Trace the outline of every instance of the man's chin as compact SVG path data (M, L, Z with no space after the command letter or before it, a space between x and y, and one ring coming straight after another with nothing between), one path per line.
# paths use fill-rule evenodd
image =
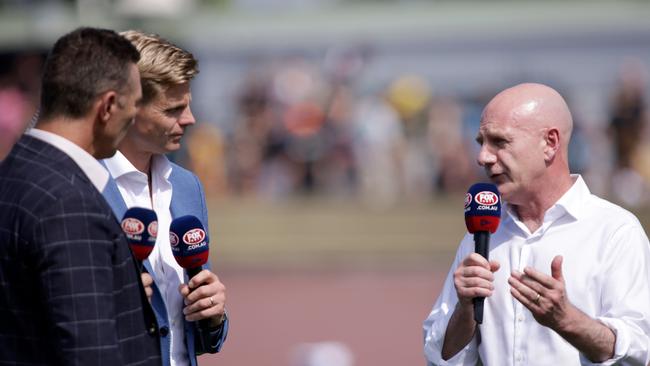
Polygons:
M497 187L498 191L502 198L507 200L507 197L511 191L512 186L508 183L510 182L502 181L493 181L493 182Z
M177 151L181 148L181 146L180 142L169 142L164 146L164 150L162 153L166 154L167 153L171 153Z

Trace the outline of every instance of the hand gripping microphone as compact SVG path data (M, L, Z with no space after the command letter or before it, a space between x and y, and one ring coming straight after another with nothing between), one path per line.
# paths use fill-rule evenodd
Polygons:
M170 243L173 255L179 265L186 270L190 279L196 275L202 270L202 266L207 262L209 254L208 237L200 221L197 217L191 215L187 215L176 218L171 222L169 235ZM198 335L197 339L202 343L200 349L206 350L210 348L210 325L208 319L203 319L198 321L197 331Z
M141 267L143 261L148 258L154 247L157 237L158 224L156 213L152 210L139 207L132 207L126 211L121 222L121 227L127 238L131 251Z
M471 186L465 196L465 221L468 232L474 234L475 252L488 259L489 255L489 245L490 233L494 233L497 229L500 221L501 211L501 206L500 197L496 186L489 183L478 183ZM483 319L484 297L477 297L473 299L474 307L474 318L477 323L481 324Z

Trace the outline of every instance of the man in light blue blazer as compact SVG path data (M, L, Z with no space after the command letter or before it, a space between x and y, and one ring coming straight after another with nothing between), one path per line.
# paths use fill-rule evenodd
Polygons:
M128 208L137 206L153 209L158 217L158 238L153 251L144 263L144 267L154 280L149 287L150 298L158 323L163 365L176 366L197 366L196 356L203 353L215 353L220 350L227 336L228 320L225 311L225 287L207 265L200 273L189 279L183 269L174 260L169 241L169 225L174 218L187 215L197 216L208 233L207 207L201 183L193 173L169 161L164 154L180 149L181 140L187 127L195 123L190 107L190 81L198 72L197 63L192 54L155 35L150 35L135 31L128 31L122 33L143 55L138 63L141 77L143 100L134 122L121 143L114 157L102 161L111 175L103 194L118 218L122 217ZM210 343L204 346L196 339L195 322L199 320L207 320L210 326Z

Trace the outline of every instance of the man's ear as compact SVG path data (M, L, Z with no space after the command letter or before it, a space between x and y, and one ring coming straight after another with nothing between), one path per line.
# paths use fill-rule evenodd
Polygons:
M100 121L105 123L111 118L117 107L117 93L113 91L109 91L102 94L98 100L97 105L97 115Z
M547 162L552 161L560 148L560 136L559 132L557 128L550 128L545 135L545 139L546 145L544 149L545 158Z

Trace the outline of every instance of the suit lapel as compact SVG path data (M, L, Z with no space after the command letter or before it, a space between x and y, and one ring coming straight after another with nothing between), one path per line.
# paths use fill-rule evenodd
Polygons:
M119 223L125 214L127 207L120 193L116 183L112 176L110 176L107 184L102 193L111 207ZM104 162L100 160L100 163L105 167L106 167Z
M172 169L169 177L169 181L172 187L172 196L170 204L170 209L172 220L180 216L189 214L181 207L183 202L182 198L179 198L181 191L185 189L182 180L176 172L172 163ZM194 322L184 322L185 341L191 366L196 366L197 363L194 339ZM188 280L186 271L184 271L185 282L186 284Z

